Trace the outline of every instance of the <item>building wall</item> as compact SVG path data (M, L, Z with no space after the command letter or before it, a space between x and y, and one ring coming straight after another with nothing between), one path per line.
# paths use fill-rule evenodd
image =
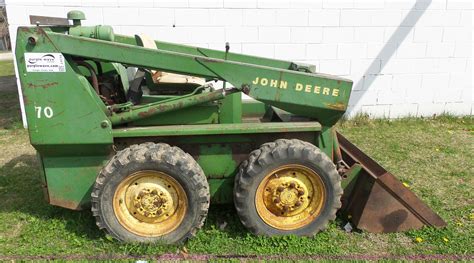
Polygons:
M115 32L125 34L145 33L156 39L223 50L226 41L230 43L230 51L315 64L318 72L340 75L351 79L355 82L348 112L350 116L363 112L375 117L428 116L447 112L459 115L472 114L473 104L472 59L473 6L470 0L319 0L250 0L244 1L228 0L59 0L6 0L11 35L14 42L16 26L29 24L28 15L63 16L70 10L83 10L86 15L85 25L103 24L114 25Z

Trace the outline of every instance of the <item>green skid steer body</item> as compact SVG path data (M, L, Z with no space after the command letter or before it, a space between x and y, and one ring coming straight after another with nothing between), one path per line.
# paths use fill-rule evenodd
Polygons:
M346 111L352 87L352 81L334 76L315 73L314 67L292 62L233 53L208 49L151 40L145 36L127 36L115 34L110 26L81 26L84 14L78 11L70 11L67 18L30 16L33 27L20 27L17 34L16 58L31 143L37 151L41 166L41 177L47 200L50 204L77 210L91 208L99 226L117 239L128 242L150 242L161 240L167 243L179 242L191 238L203 224L210 204L233 203L242 224L255 234L270 235L312 235L324 229L337 214L351 221L355 227L372 232L393 232L428 226L442 227L446 223L393 176L335 130L334 126ZM254 100L242 99L243 92ZM214 88L218 80L224 88Z

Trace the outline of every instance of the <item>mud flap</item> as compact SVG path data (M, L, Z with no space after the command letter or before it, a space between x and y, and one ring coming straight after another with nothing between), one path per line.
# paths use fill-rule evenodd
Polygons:
M420 228L425 225L436 227L442 227L446 226L445 221L424 203L412 192L406 187L394 176L350 142L341 134L337 133L337 137L343 160L350 168L345 174L349 176L342 200L343 205L340 211L340 213L350 219L354 226L360 229L377 233L384 233L397 232ZM357 171L355 175L353 171Z

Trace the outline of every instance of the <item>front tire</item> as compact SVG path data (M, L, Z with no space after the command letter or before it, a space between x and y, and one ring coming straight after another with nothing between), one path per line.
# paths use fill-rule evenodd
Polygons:
M202 170L194 159L179 148L160 143L147 143L138 145L133 145L117 153L100 172L91 194L92 200L92 211L99 228L104 229L113 237L123 242L159 242L169 244L182 242L195 235L197 230L202 227L208 211L210 195L207 180Z
M255 234L268 236L293 234L300 236L311 236L326 228L329 222L335 219L337 210L341 207L340 199L343 191L341 187L341 180L332 161L317 147L309 143L294 139L290 140L282 139L273 142L264 144L258 149L252 152L247 160L241 164L240 170L235 179L234 196L235 207L243 225Z

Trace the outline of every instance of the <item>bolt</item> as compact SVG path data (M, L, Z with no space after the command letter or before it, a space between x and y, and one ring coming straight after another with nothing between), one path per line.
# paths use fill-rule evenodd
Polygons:
M36 38L32 36L31 36L29 37L28 38L28 43L31 45L36 45Z
M157 195L158 193L159 192L155 189L150 193L153 195Z
M298 189L298 196L300 196L304 195L305 191L304 193L304 190L300 189L299 191Z
M289 185L290 188L295 188L296 184L293 182L292 181Z
M280 201L281 201L279 197L277 197L273 200L275 204L276 203L280 203Z
M144 214L147 218L149 216L149 212L147 211L145 211Z
M285 205L284 207L283 205L283 210L285 213L288 212L289 208L289 206Z
M102 128L106 128L110 126L109 125L108 121L104 120L105 121L102 121L100 125L101 125Z
M295 203L295 207L299 207L303 204L299 201L298 201Z
M282 192L284 189L284 187L282 186L278 186L277 190L278 192Z

